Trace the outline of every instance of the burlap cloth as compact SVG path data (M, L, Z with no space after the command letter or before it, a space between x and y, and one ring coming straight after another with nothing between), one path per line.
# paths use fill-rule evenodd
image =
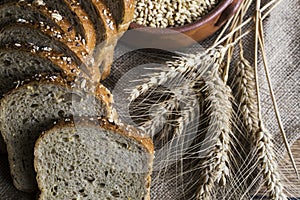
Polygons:
M300 70L299 66L300 62L299 33L300 17L300 4L298 0L286 0L279 5L264 22L266 48L272 81L277 99L283 122L291 144L295 142L300 137L300 129L299 118L300 114L299 97L300 90L299 86ZM141 64L149 62L155 62L155 57L133 56L132 54L124 55L124 51L131 51L125 46L119 44L115 54L116 60L113 66L112 73L108 80L104 84L113 90L117 81L130 69ZM267 127L274 136L277 142L276 146L278 150L278 154L282 154L284 150L270 98L266 80L265 78L262 64L261 63L259 72L261 83L261 89L263 108L263 116ZM12 183L9 173L9 169L6 156L1 155L0 158L0 200L24 200L35 199L35 195L31 195L20 192L15 189ZM181 188L176 187L176 181L164 181L168 178L164 176L164 180L157 178L157 173L154 173L151 193L152 199L159 200L179 200L178 196L182 192ZM250 36L245 39L246 57L252 59L253 36ZM300 165L300 156L299 147L300 143L298 141L298 146L293 148L296 159L298 163L298 168ZM300 185L299 180L293 179L289 179L298 188L294 188L294 192L300 190ZM211 38L201 43L203 47L209 46L214 38ZM194 48L192 47L187 50L190 52L197 51L198 47ZM291 170L284 170L286 174L294 172ZM300 196L299 192L293 195Z

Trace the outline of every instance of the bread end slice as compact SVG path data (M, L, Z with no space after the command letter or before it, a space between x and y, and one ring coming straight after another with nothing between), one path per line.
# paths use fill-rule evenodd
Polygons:
M142 137L131 127L120 125L116 125L104 119L78 119L71 122L63 122L42 134L36 143L34 153L35 157L34 162L35 169L37 173L37 180L40 191L41 191L40 200L53 199L67 200L74 199L99 199L146 200L150 199L150 187L153 156L153 144L151 139Z

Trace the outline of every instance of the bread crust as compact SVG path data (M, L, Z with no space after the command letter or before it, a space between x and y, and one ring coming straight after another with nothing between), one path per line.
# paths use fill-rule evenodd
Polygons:
M70 0L72 1L66 0L63 1L69 6L69 7L78 17L81 22L82 25L85 30L86 47L88 52L91 53L94 48L95 48L96 42L96 34L97 34L93 24L85 10L84 10L76 0Z
M123 20L121 24L118 24L118 28L119 32L123 32L127 31L128 28L133 19L134 15L134 0L123 0L124 6L123 6L125 9L123 13Z

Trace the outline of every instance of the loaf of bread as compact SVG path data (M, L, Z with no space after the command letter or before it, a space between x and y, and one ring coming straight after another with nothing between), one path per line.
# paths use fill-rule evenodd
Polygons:
M133 15L133 0L118 0L114 1L94 0L35 0L14 0L10 1L0 1L0 44L8 44L26 45L30 44L34 46L50 49L57 51L61 50L63 54L73 59L77 65L81 67L93 81L98 81L105 78L109 75L110 69L113 59L113 53L117 40L128 27Z
M111 108L112 99L111 95L102 84L95 85L91 82L85 79L79 79L69 78L53 75L42 77L38 76L8 93L0 100L0 127L1 133L7 145L7 149L11 173L15 187L21 191L32 192L37 189L33 164L33 150L35 142L41 132L50 128L60 119L65 118L70 118L84 116L101 116L110 118L114 118L113 111Z
M45 73L62 72L69 75L84 76L95 81L106 78L109 74L111 65L113 61L113 52L117 40L128 27L133 17L134 8L133 4L134 0L116 0L114 1L102 0L17 0L0 0L0 60L0 96L11 90L15 85L36 74ZM0 136L0 153L4 153L5 145Z
M3 139L6 144L11 173L15 187L23 192L34 192L38 190L37 183L41 191L40 199L128 199L150 199L149 191L150 187L150 176L153 157L153 145L151 140L140 136L133 128L112 123L118 121L112 105L113 101L111 93L98 82L109 75L113 59L114 49L119 37L126 31L133 17L135 0L0 0L0 129L1 133L0 142L0 154L4 146ZM35 148L35 160L33 155L35 142L39 138ZM34 168L34 161L37 174L37 182ZM40 137L42 131L46 132Z
M126 127L115 125L104 119L81 119L74 122L64 122L47 131L38 138L34 150L35 159L34 160L35 169L37 173L37 181L41 192L39 200L57 199L62 200L79 199L102 200L106 199L139 200L149 200L150 178L151 169L153 158L153 145L150 139L139 136L133 128Z

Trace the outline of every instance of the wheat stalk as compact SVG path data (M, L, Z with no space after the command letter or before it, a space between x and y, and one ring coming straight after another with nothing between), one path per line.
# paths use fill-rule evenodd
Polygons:
M280 177L274 153L272 138L269 132L263 128L262 131L260 128L261 124L260 120L258 116L257 97L255 81L255 76L254 69L249 63L242 55L240 62L236 65L237 71L237 82L238 98L237 100L240 105L239 110L242 116L242 120L247 132L251 138L252 148L252 155L256 162L259 166L264 177L268 192L271 197L275 199L287 199L283 191L283 187L280 181Z
M267 187L267 191L272 199L286 200L287 198L283 191L283 187L280 181L280 178L274 152L272 139L271 135L264 127L262 122L261 107L259 88L258 73L258 43L261 39L262 28L261 26L262 18L261 20L260 0L257 0L256 3L255 28L255 43L254 62L255 66L254 67L256 94L257 92L256 99L257 106L258 112L258 120L259 128L257 132L253 137L253 155L257 160L257 161L260 166L265 179L265 183ZM264 52L264 49L261 50Z
M229 159L231 139L233 138L231 129L231 125L232 105L231 100L232 98L230 89L220 77L218 71L219 64L216 64L214 69L205 76L205 91L207 96L205 101L209 104L209 123L207 131L208 139L212 143L212 147L207 149L205 153L205 160L202 164L202 172L200 177L201 183L197 191L197 199L210 199L213 189L216 184L224 186L229 176L230 170L230 163Z

